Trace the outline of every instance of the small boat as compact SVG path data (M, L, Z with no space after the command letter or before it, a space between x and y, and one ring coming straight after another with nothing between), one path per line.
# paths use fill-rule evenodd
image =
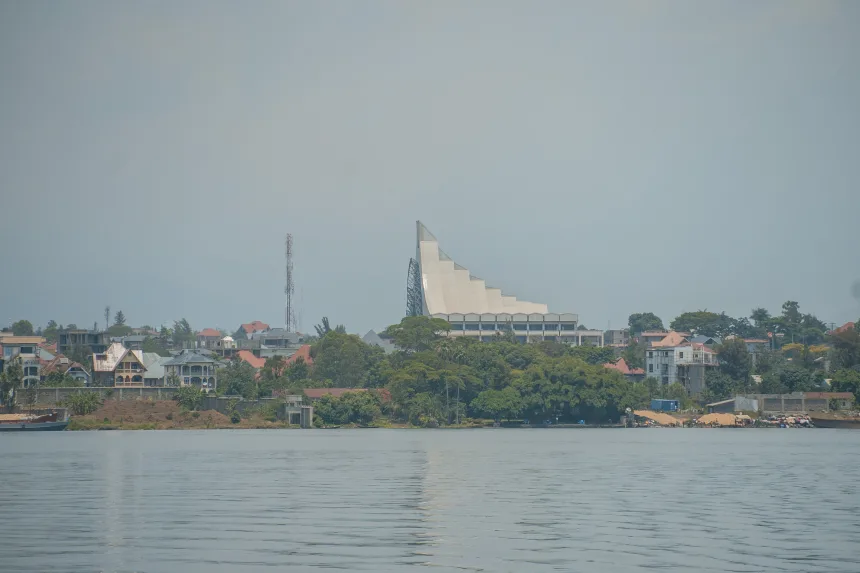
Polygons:
M855 429L860 429L860 418L854 417L842 417L811 414L808 416L814 427L821 428Z
M61 431L65 429L69 422L68 417L64 410L62 416L56 411L45 414L0 414L0 432L9 431Z

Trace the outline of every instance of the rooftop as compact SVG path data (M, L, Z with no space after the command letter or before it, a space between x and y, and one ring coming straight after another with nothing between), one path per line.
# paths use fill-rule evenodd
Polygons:
M118 364L127 354L131 354L136 357L139 362L143 365L143 355L142 351L136 350L128 350L120 343L115 342L110 345L104 353L98 353L93 355L94 368L94 372L113 372Z
M198 336L207 337L213 337L222 338L222 334L220 331L210 328L206 328L198 333Z
M171 366L195 363L215 363L215 360L197 352L193 351L184 351L163 364L164 366L171 365Z
M645 373L644 369L638 368L630 368L624 359L625 358L619 358L616 362L612 363L608 363L604 364L604 367L618 371L625 375L640 375Z
M264 331L270 329L269 325L260 321L255 320L249 323L242 324L241 327L245 332L246 334L250 334L254 332Z
M247 350L240 350L237 354L238 358L246 362L256 369L262 368L265 363L265 359L257 357L251 352Z

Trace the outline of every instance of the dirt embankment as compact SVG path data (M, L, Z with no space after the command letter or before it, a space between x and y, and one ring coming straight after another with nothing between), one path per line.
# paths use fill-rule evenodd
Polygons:
M213 410L195 412L183 411L175 401L124 400L106 400L98 410L86 416L72 416L68 430L122 429L206 429L229 428L281 428L290 427L282 422L274 422L255 416L244 418L237 424L232 423L230 417Z

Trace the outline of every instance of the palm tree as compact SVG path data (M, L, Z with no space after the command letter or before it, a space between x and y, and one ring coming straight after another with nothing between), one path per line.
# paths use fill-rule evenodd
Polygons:
M330 332L332 332L332 328L330 326L330 322L328 317L324 316L321 321L321 324L315 325L315 329L319 338L323 337ZM346 332L345 326L342 324L338 324L333 330L338 333L345 334Z

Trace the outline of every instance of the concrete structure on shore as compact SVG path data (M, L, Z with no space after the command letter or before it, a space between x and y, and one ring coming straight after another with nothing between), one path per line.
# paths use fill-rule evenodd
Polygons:
M578 315L570 313L550 313L546 304L520 300L514 296L503 293L501 289L490 286L482 279L475 276L465 267L454 262L450 256L440 249L438 240L422 223L417 221L416 256L420 270L423 314L448 321L451 325L450 336L468 336L487 341L498 335L510 333L520 342L554 341L577 345L586 344L603 346L603 331L578 330Z
M685 334L672 331L666 334L662 341L652 342L646 353L645 361L646 365L645 372L646 377L653 377L665 385L676 383L682 384L691 396L698 396L705 388L705 374L707 369L718 365L717 356L715 352L703 344L691 342Z

